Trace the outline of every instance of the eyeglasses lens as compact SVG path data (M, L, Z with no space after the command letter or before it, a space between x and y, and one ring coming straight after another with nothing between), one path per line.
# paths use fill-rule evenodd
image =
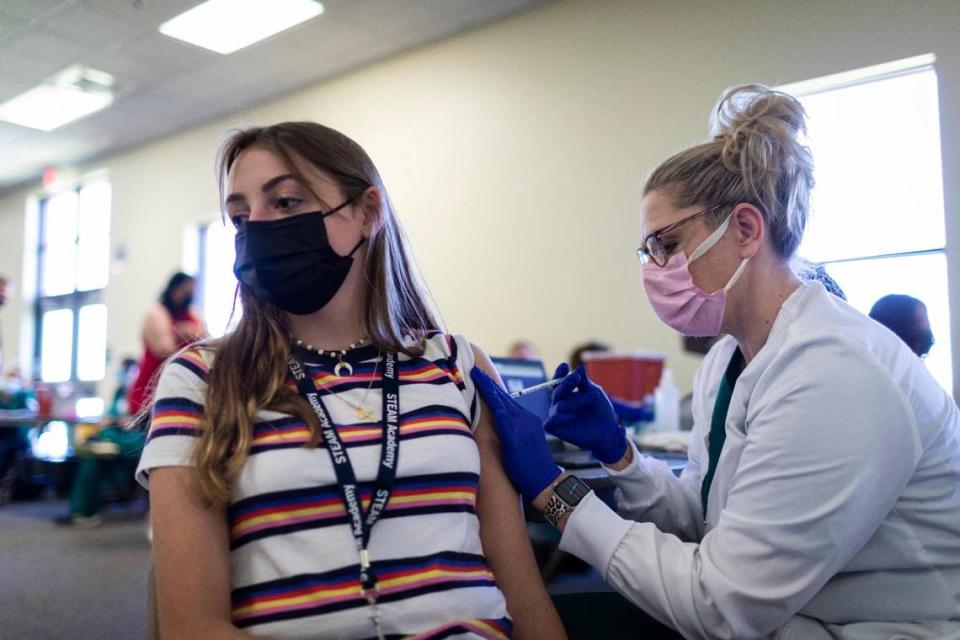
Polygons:
M663 266L666 262L665 257L665 252L662 244L656 236L651 236L646 241L645 245L646 251L649 256L650 260L659 266Z

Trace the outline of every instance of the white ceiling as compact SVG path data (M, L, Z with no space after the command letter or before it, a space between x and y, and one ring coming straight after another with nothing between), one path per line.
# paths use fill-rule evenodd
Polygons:
M109 108L46 133L0 121L0 191L36 178L45 167L82 162L208 121L412 47L513 15L545 2L541 0L323 0L325 14L226 57L159 34L158 25L201 2L197 0L0 0L0 104L75 63L112 73L119 85L115 103Z

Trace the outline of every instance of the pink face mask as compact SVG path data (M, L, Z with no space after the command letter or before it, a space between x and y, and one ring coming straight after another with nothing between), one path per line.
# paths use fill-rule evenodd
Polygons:
M644 264L642 273L644 289L657 316L666 324L685 336L717 336L723 321L727 291L737 282L750 258L744 258L732 276L724 287L712 293L705 293L694 284L688 265L709 251L720 239L726 231L730 221L729 217L695 249L689 258L680 250L661 267L652 262Z

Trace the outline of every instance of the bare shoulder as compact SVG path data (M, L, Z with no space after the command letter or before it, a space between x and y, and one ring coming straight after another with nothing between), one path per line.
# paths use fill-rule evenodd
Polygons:
M489 376L502 385L502 381L498 372L494 366L489 356L478 346L472 342L470 342L471 351L473 350L475 366L486 372Z
M167 325L172 324L169 313L163 305L159 303L154 303L149 308L145 316L145 322L154 325L162 324L163 325Z
M496 432L491 421L490 413L485 407L482 412L475 431L475 434L482 456L489 452L499 459L499 444ZM504 383L489 357L481 348L471 342L470 346L474 354L475 365L485 372L502 387ZM481 398L481 404L486 405L485 401Z

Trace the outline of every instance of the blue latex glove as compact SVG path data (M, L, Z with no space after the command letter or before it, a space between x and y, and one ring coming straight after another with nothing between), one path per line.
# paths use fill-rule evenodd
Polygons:
M652 410L649 406L636 407L620 402L615 399L608 396L608 398L613 407L615 415L621 423L633 423L653 420ZM553 378L554 380L565 377L571 372L567 363L561 363L555 371ZM551 415L555 414L555 405L551 405Z
M612 404L602 389L591 381L582 366L571 373L554 389L550 416L544 424L545 431L590 452L605 465L614 464L623 458L627 449L627 440L624 428L619 424ZM568 369L562 364L557 370L555 377Z
M502 461L508 476L523 498L531 502L563 472L554 462L547 446L543 425L540 419L519 405L492 379L481 369L474 367L471 372L471 377L478 391L492 413L495 427L499 436Z

